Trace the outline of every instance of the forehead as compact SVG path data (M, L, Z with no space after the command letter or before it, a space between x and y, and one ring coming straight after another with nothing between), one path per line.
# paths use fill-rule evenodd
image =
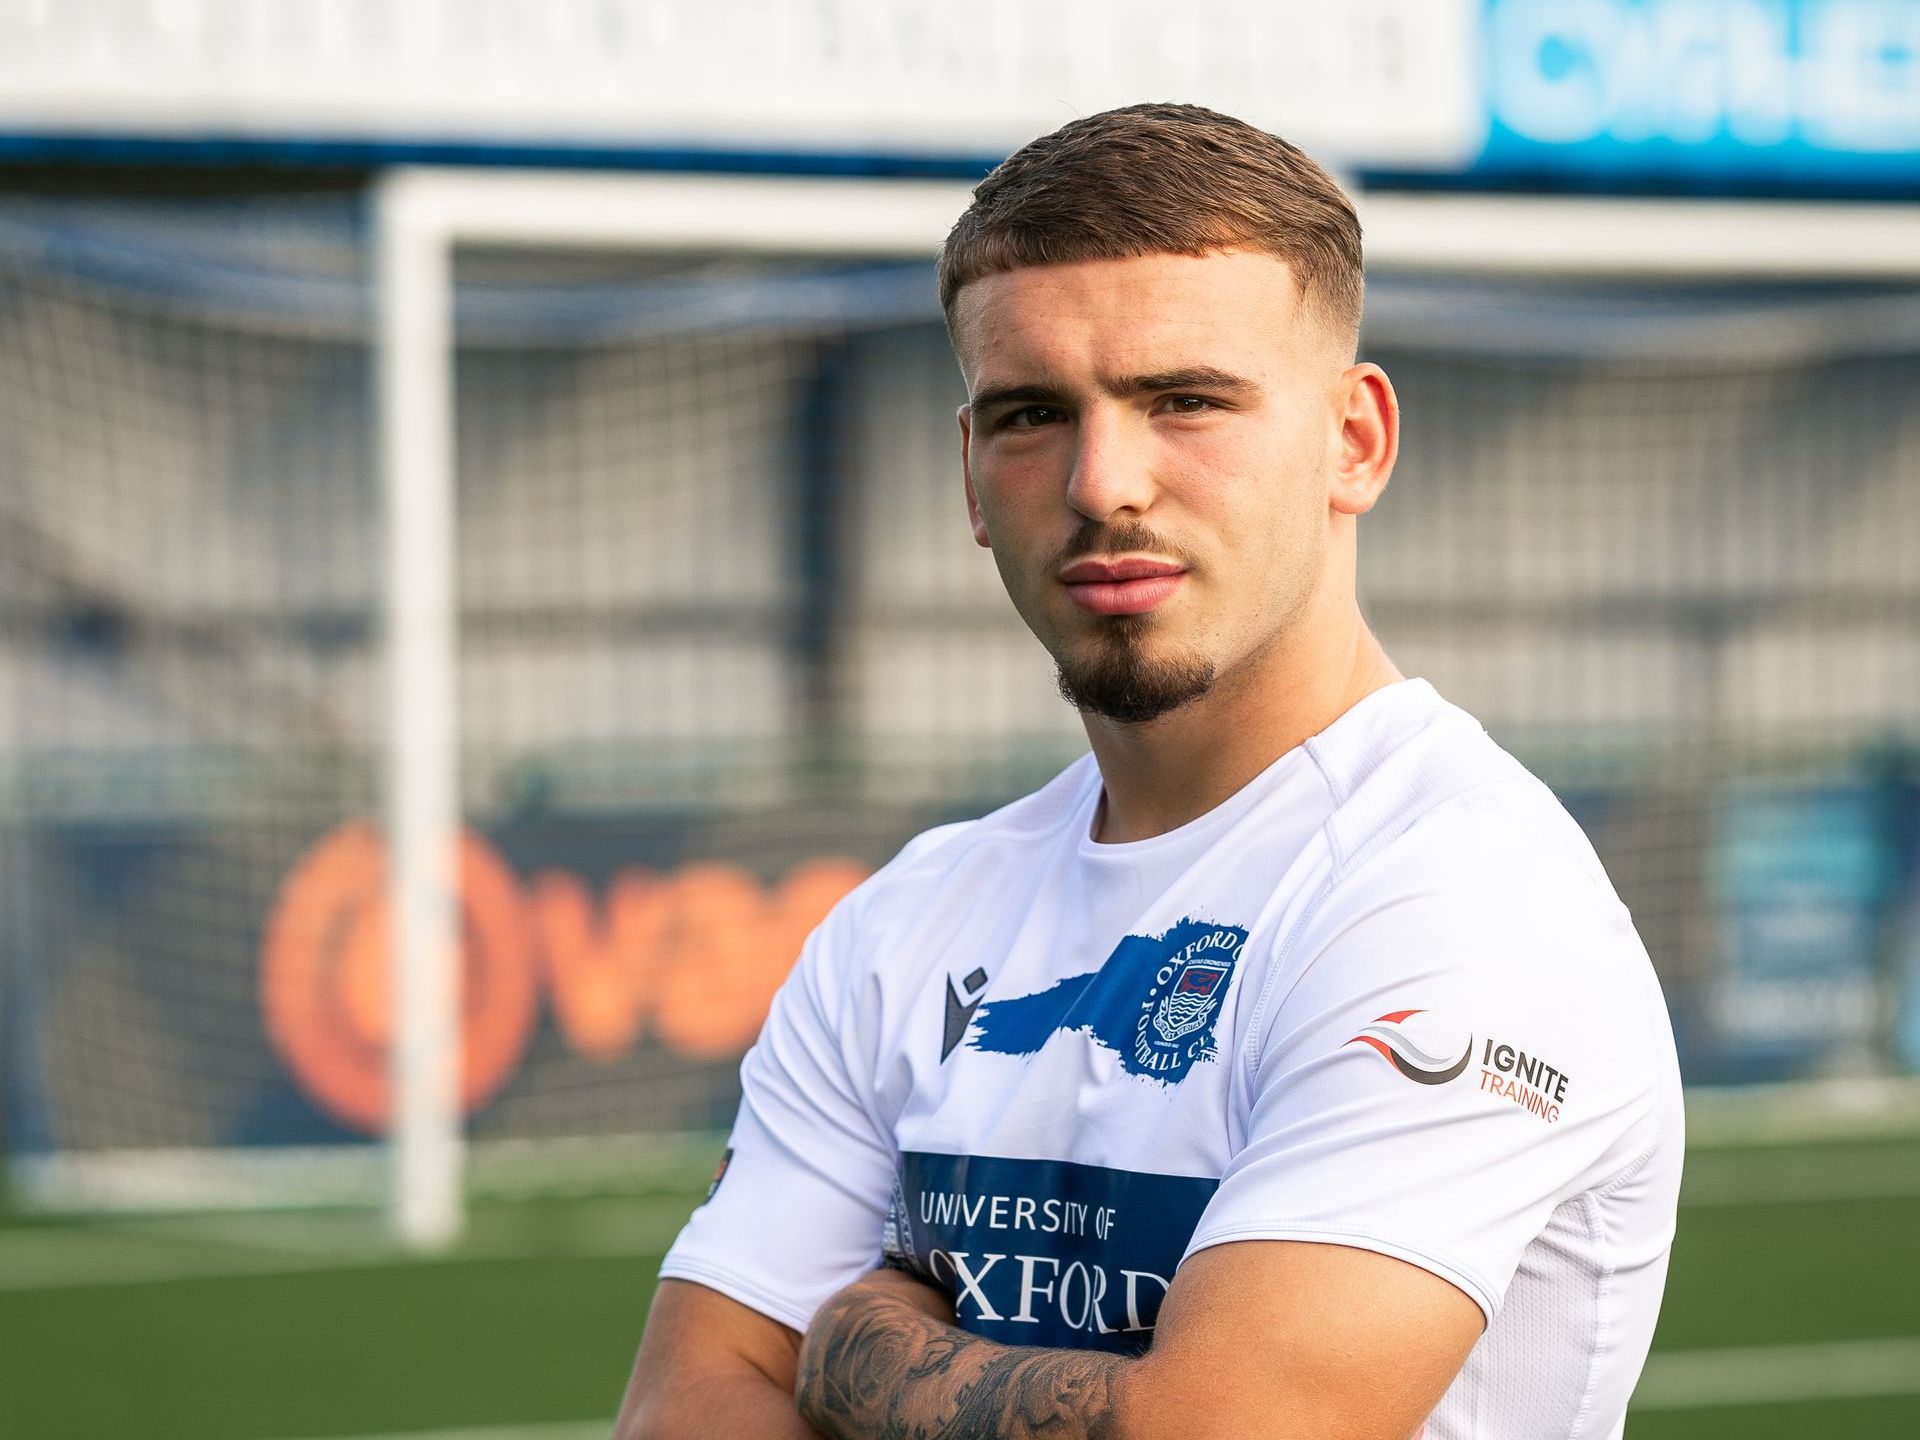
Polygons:
M972 387L986 374L1005 379L1004 371L1136 373L1191 364L1236 365L1249 374L1315 351L1324 345L1323 325L1310 315L1288 264L1263 252L1233 250L1194 256L1161 254L1028 267L987 275L965 287L955 300L953 332L961 367Z

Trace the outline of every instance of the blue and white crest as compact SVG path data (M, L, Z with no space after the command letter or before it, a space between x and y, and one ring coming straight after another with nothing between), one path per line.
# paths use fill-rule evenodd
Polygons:
M1132 1037L1131 1069L1171 1081L1178 1080L1195 1061L1215 1054L1214 1025L1247 932L1236 927L1208 926L1196 936L1179 927L1168 937L1183 941L1156 966L1138 1011Z

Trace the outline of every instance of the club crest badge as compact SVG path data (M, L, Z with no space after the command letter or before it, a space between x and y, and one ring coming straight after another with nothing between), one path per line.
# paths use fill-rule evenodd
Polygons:
M1246 933L1236 927L1208 927L1165 958L1153 972L1134 1026L1132 1068L1168 1081L1177 1081L1196 1060L1211 1058L1215 1051L1214 1026Z

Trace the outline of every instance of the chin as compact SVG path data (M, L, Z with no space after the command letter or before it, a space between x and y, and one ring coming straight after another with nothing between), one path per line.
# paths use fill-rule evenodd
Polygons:
M1144 723L1181 708L1205 695L1215 682L1213 660L1196 650L1184 650L1176 644L1141 645L1135 638L1147 616L1111 617L1112 621L1133 622L1115 628L1064 656L1055 650L1057 685L1063 697L1078 710L1126 723Z

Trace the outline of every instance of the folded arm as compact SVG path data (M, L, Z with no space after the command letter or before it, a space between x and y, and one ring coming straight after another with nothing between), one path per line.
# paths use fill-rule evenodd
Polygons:
M873 1440L937 1435L959 1437L1113 1437L1113 1382L1128 1361L1103 1352L1006 1346L955 1328L943 1295L895 1271L883 1270L839 1292L816 1316L801 1350L797 1394L800 1413L833 1440Z
M1006 1346L956 1329L942 1315L943 1298L906 1277L883 1271L841 1291L817 1315L800 1350L797 1394L800 1414L833 1440L889 1440L938 1435L957 1440L1126 1440L1173 1435L1220 1440L1405 1440L1417 1431L1459 1369L1483 1328L1481 1310L1461 1290L1418 1267L1379 1254L1332 1244L1249 1241L1211 1247L1183 1263L1161 1312L1152 1349L1137 1360L1100 1352Z
M615 1429L615 1440L705 1440L709 1437L753 1437L757 1440L819 1440L817 1432L800 1418L793 1401L800 1337L792 1330L711 1289L686 1281L665 1279L657 1291Z

